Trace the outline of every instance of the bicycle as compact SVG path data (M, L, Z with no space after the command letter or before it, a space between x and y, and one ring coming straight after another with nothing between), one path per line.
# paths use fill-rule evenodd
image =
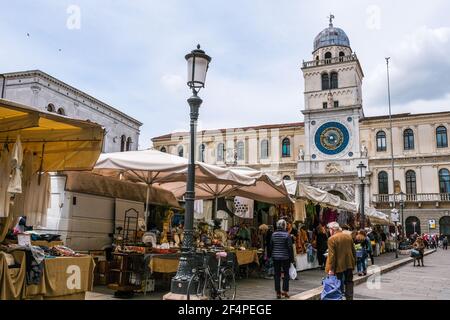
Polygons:
M234 300L236 295L236 287L234 271L229 265L222 265L222 259L227 258L227 252L221 251L216 253L215 256L218 261L217 272L213 273L208 263L209 256L206 253L203 259L203 265L195 270L193 275L189 281L187 289L187 300L201 300L205 299L220 300Z

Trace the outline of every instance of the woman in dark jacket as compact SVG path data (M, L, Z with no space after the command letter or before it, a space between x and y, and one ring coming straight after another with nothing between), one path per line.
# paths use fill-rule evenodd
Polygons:
M294 262L292 238L287 231L287 224L285 220L279 220L277 223L277 230L272 234L272 238L269 245L269 255L273 260L274 268L275 292L276 290L277 299L281 299L282 296L289 298L289 273L290 263ZM280 285L281 275L282 271L284 275L283 280L283 289L281 292Z
M327 245L328 239L328 235L327 237L326 229L321 225L319 225L316 230L317 234L316 235L317 254L318 262L322 270L325 270L326 258L324 255L326 252L328 248L328 243Z

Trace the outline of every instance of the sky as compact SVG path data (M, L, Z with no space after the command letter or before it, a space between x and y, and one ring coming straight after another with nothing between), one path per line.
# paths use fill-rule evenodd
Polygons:
M279 0L275 1L241 0L186 1L180 0L15 0L0 0L0 73L36 69L43 71L103 101L143 122L139 144L140 149L151 147L151 137L178 131L187 131L189 124L189 108L186 101L190 94L186 84L186 64L184 56L199 44L212 58L205 88L199 93L204 101L200 111L199 129L212 129L302 121L304 83L301 70L302 61L312 60L313 38L328 25L327 17L331 13L335 16L334 25L343 29L349 37L352 49L358 56L365 75L363 82L363 107L366 116L388 114L385 57L390 57L391 96L393 113L410 112L415 113L450 110L450 21L448 17L450 2L444 0L414 1L381 1L349 0L333 1Z

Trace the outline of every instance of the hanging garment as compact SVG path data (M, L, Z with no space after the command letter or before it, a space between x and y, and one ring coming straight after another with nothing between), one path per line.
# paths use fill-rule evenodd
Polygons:
M11 167L10 156L7 150L0 151L0 217L8 217L10 209L10 195L8 192L9 178Z
M203 203L203 209L205 221L212 221L213 205L213 201L215 200L205 200Z
M308 241L308 237L307 233L304 229L300 229L296 238L296 250L297 254L302 254L306 252L306 245Z
M297 200L295 203L295 214L294 221L299 221L304 222L306 218L306 206L305 201L301 200Z
M44 264L45 252L39 247L29 246L24 248L26 260L26 281L27 285L35 285L40 284L44 268Z
M344 226L342 225L347 225L348 221L348 216L347 212L343 211L338 214L337 223L338 221L339 225Z
M329 222L333 222L337 221L337 211L335 209L331 209L329 215L329 220L328 224Z
M24 212L27 217L27 222L29 225L47 227L47 212L49 208L51 201L51 181L49 173L43 173L39 178L39 173L35 173L31 178L25 194Z
M323 217L323 224L326 225L331 222L335 222L337 218L337 214L335 210L328 208L326 209L325 209Z
M22 193L22 171L23 151L21 141L19 135L14 145L13 150L11 154L11 171L10 180L8 186L8 192L13 194L18 193Z
M254 200L249 199L240 197L235 197L234 201L235 209L235 215L241 218L248 219L253 219Z
M323 224L323 219L324 207L321 207L319 214L319 222Z
M204 218L203 201L204 200L195 200L194 203L194 219L200 220Z

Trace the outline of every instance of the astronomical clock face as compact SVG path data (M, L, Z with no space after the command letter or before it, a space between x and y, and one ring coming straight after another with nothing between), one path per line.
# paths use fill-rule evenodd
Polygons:
M349 143L349 132L347 128L342 124L338 122L327 122L318 128L315 134L315 144L318 150L323 153L329 155L336 155L345 150Z

